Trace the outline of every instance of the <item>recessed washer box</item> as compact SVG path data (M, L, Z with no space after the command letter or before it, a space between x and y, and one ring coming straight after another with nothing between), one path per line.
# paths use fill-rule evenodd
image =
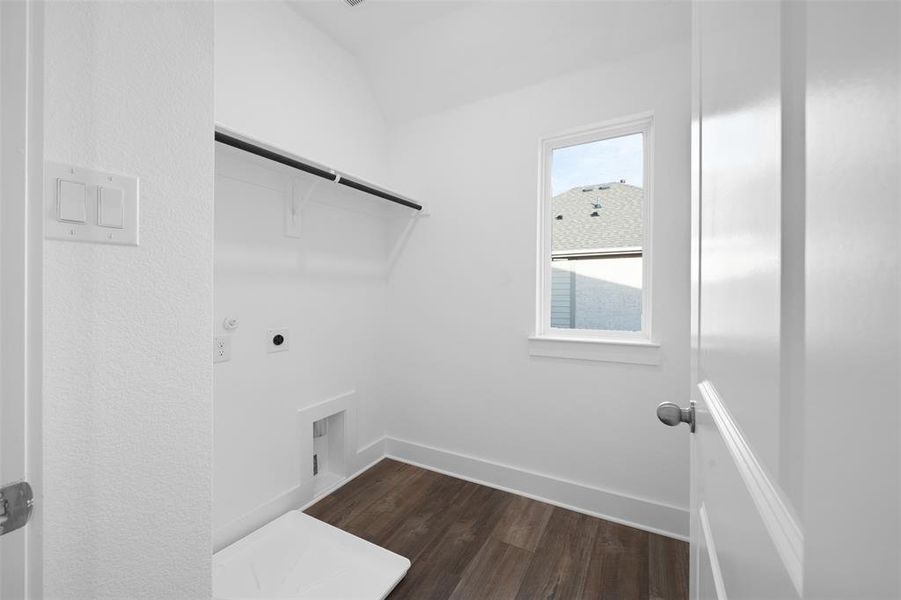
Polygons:
M139 211L138 178L53 162L45 162L44 172L45 237L49 239L106 244L137 246L139 241Z

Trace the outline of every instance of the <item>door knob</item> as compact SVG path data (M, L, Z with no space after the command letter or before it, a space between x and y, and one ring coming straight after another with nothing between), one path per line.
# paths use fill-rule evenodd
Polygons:
M658 417L661 422L669 426L675 426L681 423L686 423L690 425L690 432L695 432L695 403L691 401L689 408L680 408L677 404L670 402L664 402L658 405L656 411Z

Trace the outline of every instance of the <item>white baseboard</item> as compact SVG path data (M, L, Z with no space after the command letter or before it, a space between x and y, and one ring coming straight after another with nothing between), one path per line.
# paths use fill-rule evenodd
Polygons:
M537 500L571 510L643 530L682 540L688 540L689 514L688 510L596 487L417 443L385 436L358 450L353 461L353 474L337 483L334 487L314 496L310 486L297 486L219 529L214 533L214 552L221 549L290 510L305 509L314 504L323 496L341 487L386 457L445 474Z
M213 551L216 552L240 539L290 510L304 510L326 495L338 489L370 468L385 457L385 438L383 437L356 451L349 469L353 474L337 482L334 486L314 494L312 482L294 487L236 519L217 529L213 536Z
M388 437L384 440L386 456L397 460L541 501L564 508L643 530L686 541L689 533L689 510L539 473L413 442Z
M270 501L260 505L247 513L214 530L213 535L213 549L214 553L237 541L276 518L302 504L306 499L308 495L312 493L312 489L306 490L299 485L284 492Z
M386 456L385 450L387 437L382 435L382 437L357 450L354 468L355 474L347 480L352 479L365 470Z

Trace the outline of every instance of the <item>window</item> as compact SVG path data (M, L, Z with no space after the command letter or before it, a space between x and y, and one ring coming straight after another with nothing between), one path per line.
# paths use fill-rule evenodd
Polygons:
M650 341L650 279L649 232L651 197L651 165L653 121L651 115L546 140L542 144L542 179L540 205L540 251L537 337L606 341Z

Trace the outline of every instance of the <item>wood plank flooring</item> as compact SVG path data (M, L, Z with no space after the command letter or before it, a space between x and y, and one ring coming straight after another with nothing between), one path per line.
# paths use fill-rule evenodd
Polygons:
M526 600L539 599L683 600L688 598L688 544L395 461L387 458L305 511L310 515L411 559L411 569L388 599L442 599L465 600L510 599Z

